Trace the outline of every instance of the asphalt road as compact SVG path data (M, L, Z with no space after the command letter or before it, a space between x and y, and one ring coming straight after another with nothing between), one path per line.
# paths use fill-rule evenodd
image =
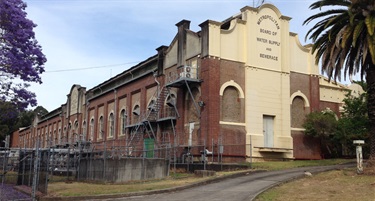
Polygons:
M168 193L145 195L121 198L101 199L99 200L112 201L153 201L157 200L164 201L175 201L179 200L184 201L207 201L205 200L214 201L247 201L252 200L260 193L276 185L289 180L305 176L304 171L310 172L313 174L319 172L348 167L353 167L353 164L349 164L345 165L326 166L318 167L308 167L291 169L278 171L260 172L254 174L250 174L209 184ZM90 199L94 201L98 199Z

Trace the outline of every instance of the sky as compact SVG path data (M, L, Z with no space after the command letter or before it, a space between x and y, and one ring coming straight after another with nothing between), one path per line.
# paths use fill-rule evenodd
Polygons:
M67 95L74 84L78 84L89 89L111 78L157 53L156 49L162 45L169 45L177 32L175 24L184 19L191 21L190 30L195 31L200 31L199 24L207 20L222 21L233 15L240 13L240 9L246 6L258 6L261 1L256 0L129 0L24 0L27 4L26 12L28 13L27 18L32 20L37 26L34 30L36 37L48 60L45 65L45 72L41 75L43 84L32 84L29 90L37 94L38 105L51 111L66 103ZM305 0L268 0L264 2L275 5L280 11L284 15L292 18L290 22L290 31L298 34L302 45L308 44L310 42L305 40L306 31L314 25L303 26L303 21L314 13L308 7L315 1Z

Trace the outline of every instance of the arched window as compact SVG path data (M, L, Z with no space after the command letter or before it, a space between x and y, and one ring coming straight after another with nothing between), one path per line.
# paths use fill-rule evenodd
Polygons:
M174 94L169 94L166 100L166 105L168 105L170 107L175 107L176 103L176 95Z
M126 111L124 108L122 111L121 109L120 118L120 122L121 120L120 127L120 135L125 135L126 131L126 127L127 117Z
M140 107L139 105L135 105L132 112L133 114L132 122L133 124L138 122L136 121L139 121L140 111Z
M74 139L73 143L79 140L79 126L78 121L75 121L74 126L73 139Z
M58 143L57 138L57 132L55 129L53 132L53 145L56 145Z
M153 111L155 111L156 107L155 109L156 104L156 100L154 99L152 99L149 103L147 109Z
M58 131L58 137L57 135L58 139L58 144L61 144L61 136L62 138L61 133L61 128L59 128Z
M108 136L112 138L114 135L114 117L113 113L110 113L108 120Z
M66 125L63 130L63 132L62 139L63 137L62 143L66 144L67 142L66 136L67 134L67 130Z
M50 131L48 140L48 144L47 147L49 147L53 146L54 140L53 141L52 131Z
M92 142L94 138L94 124L95 126L94 122L95 124L93 117L90 121L90 134L89 138Z
M72 125L70 122L68 125L68 137L67 141L68 139L67 143L70 143L72 140Z
M223 93L222 100L222 120L228 122L240 122L241 120L241 104L238 91L235 87L231 86L227 86L229 87L226 87Z
M305 111L305 103L304 99L300 96L296 96L293 100L292 102L291 109L291 127L294 128L300 128L304 127L302 126L305 120L305 116L307 111Z
M141 115L140 114L140 106L139 105L135 105L133 109L133 114L137 116Z
M98 134L99 134L98 137L99 139L103 139L104 133L104 121L103 116L100 116L98 124L98 129L99 127Z
M86 121L83 121L82 126L82 137L83 139L81 140L85 140L86 138L87 132Z
M187 121L192 122L197 122L199 121L199 117L197 109L200 110L200 108L196 108L194 104L194 102L198 102L199 98L200 100L201 94L200 96L200 91L197 87L193 87L191 90L191 94L192 94L193 98L193 100L190 94L189 96L188 94L187 97L187 110L186 114L188 114L187 117L188 118Z
M177 99L175 94L172 93L168 95L166 99L165 104L166 106L164 108L164 114L162 114L162 117L172 117L176 116L176 110L175 110Z
M48 135L48 131L46 127L46 133L44 135L43 146L45 149L48 145L49 140Z

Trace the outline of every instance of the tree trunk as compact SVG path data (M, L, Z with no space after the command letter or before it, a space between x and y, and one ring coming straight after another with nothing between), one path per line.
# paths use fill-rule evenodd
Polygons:
M371 164L374 168L375 166L375 65L372 65L366 72L366 78L368 89L367 94L368 92L368 107L369 127L370 142L366 142L366 143L370 143L370 155L369 160L370 158L369 164Z

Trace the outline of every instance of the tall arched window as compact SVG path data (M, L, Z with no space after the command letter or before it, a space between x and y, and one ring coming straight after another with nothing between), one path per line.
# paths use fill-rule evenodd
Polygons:
M189 95L187 95L187 110L186 114L188 114L187 117L188 118L187 121L192 122L197 122L199 121L199 117L197 109L199 110L201 108L196 108L194 104L194 102L197 102L200 98L200 92L198 88L197 87L193 87L191 90L191 93L193 97L193 100L192 97Z
M53 132L53 145L56 145L58 143L57 138L57 132L55 129Z
M132 118L132 122L133 124L138 122L139 121L140 113L140 107L139 105L135 105L133 109L133 113L132 111L133 115Z
M124 108L122 111L121 109L120 118L120 122L121 120L120 127L120 135L125 135L126 131L126 127L127 117L126 111Z
M66 139L67 135L66 137L67 133L67 130L66 125L63 130L63 132L62 139L63 137L62 143L66 144L67 142L67 137Z
M90 131L89 135L90 134L89 138L92 142L94 139L94 124L95 126L94 122L95 124L93 117L90 121Z
M52 133L52 131L50 131L49 134L48 143L47 147L50 147L54 145L54 141Z
M99 135L98 136L99 139L103 139L104 133L104 121L103 116L100 116L98 124L98 129L99 127L98 132Z
M85 140L86 138L87 132L86 121L83 121L82 126L82 137L83 139L81 140Z
M228 122L240 122L241 120L241 105L238 89L232 86L228 86L224 91L223 93L222 100L222 120Z
M47 128L46 130L43 142L43 146L45 149L48 145L48 141L49 141L48 137L48 133Z
M112 138L114 135L114 117L113 113L110 113L108 120L108 136Z
M61 128L59 128L58 131L58 144L61 144L61 136L62 138L61 133Z
M72 140L72 125L70 122L68 125L68 137L67 141L68 139L67 143L70 143Z
M73 139L74 139L73 143L79 140L79 126L78 121L75 121L74 128Z
M167 107L164 107L164 113L162 117L169 117L176 116L176 111L175 109L177 100L176 95L171 93L167 96L166 101L165 103Z
M291 127L296 128L300 128L304 127L302 126L305 120L305 116L307 112L306 110L305 112L305 103L304 99L300 96L296 96L293 100L292 102L291 109Z

